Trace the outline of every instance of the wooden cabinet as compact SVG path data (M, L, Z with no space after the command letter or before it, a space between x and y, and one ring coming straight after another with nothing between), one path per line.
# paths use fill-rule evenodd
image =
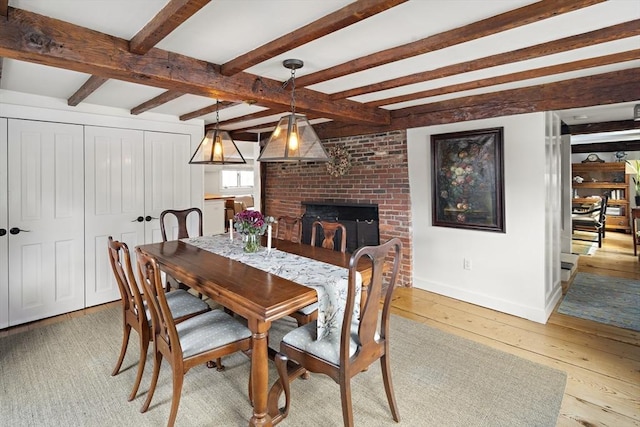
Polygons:
M629 175L625 175L625 162L610 162L606 163L578 163L572 164L573 193L574 203L587 203L589 196L601 196L605 193L609 194L606 216L606 230L630 231ZM582 178L581 184L575 180L578 176Z

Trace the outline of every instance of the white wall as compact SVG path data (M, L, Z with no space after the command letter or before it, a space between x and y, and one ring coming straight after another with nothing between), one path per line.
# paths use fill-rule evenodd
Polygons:
M545 113L535 113L411 129L407 131L413 226L413 286L542 323L546 322L554 302L560 298L559 283L546 286L547 275L546 270L546 209L548 173L545 158ZM431 182L430 137L434 134L489 128L504 127L505 233L491 232L431 226ZM472 270L463 269L464 258L471 260ZM551 294L544 288L555 288Z

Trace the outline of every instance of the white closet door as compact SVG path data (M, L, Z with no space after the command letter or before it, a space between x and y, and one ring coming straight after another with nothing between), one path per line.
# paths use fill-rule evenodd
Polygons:
M148 242L157 242L162 240L160 231L159 216L162 211L168 209L183 209L198 205L194 205L191 196L192 189L191 170L192 166L188 163L191 157L190 136L185 134L180 134L153 132L145 132L145 214L155 219L149 222L145 222L147 228L146 235ZM169 235L175 235L177 229L169 224ZM195 221L191 221L189 228L192 232Z
M9 305L8 274L8 241L9 243L8 222L7 187L7 119L0 119L0 330L9 326Z
M86 126L85 132L85 161L86 169L85 192L86 204L86 306L92 306L121 298L108 258L107 245L108 235L117 240L124 241L129 247L134 261L134 247L145 242L144 177L144 144L142 131L123 129Z
M84 199L83 126L10 119L8 123L8 169L9 277L9 324L14 325L84 308Z

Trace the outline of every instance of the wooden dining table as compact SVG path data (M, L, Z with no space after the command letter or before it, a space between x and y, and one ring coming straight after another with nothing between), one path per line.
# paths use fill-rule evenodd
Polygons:
M269 359L268 336L271 323L317 301L317 294L314 289L217 254L208 251L179 240L137 246L145 253L155 258L164 272L246 319L252 334L251 367L252 382L253 414L249 422L249 426L272 426L272 416L268 413L267 405L269 382ZM274 239L274 247L279 250L331 264L348 268L350 254L303 244ZM371 266L363 263L358 268L365 284Z

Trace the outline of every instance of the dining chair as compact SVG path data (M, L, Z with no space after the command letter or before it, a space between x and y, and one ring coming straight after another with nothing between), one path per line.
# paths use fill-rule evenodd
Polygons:
M276 229L274 234L275 238L280 239L287 240L296 243L301 243L301 236L302 226L300 217L286 216L279 216L275 225Z
M247 207L245 203L241 201L234 201L234 214L237 214L245 210L247 210Z
M596 200L598 201L578 213L572 213L572 233L576 231L595 233L599 248L602 247L602 240L605 236L606 226L606 212L608 200L608 195L606 193ZM580 240L593 241L593 236L581 237L573 235L572 240Z
M162 211L160 215L160 221L161 233L163 241L186 238L190 237L187 218L193 213L197 216L197 226L198 236L203 236L203 215L201 209L194 207L186 209L180 210L169 209ZM167 238L168 225L167 222L171 216L175 219L178 228L177 235Z
M275 357L275 363L278 371L281 390L285 392L285 406L280 411L284 418L288 415L291 400L290 381L308 371L327 375L340 385L343 417L345 427L353 427L353 417L350 382L352 377L366 370L374 362L380 358L384 387L393 418L398 423L400 418L394 394L391 377L389 353L389 327L391 300L401 260L402 244L400 238L394 238L385 243L377 246L362 246L350 258L348 278L348 291L341 328L318 340L315 321L295 329L284 336L280 345L280 350ZM356 301L356 278L358 261L365 257L372 263L372 273L368 285L368 292L362 295L363 301ZM360 318L353 318L354 305L360 302ZM392 263L392 268L386 273L385 262ZM380 299L384 294L384 301L380 312ZM292 364L291 371L288 371L288 364ZM279 397L280 393L276 393L275 398Z
M163 358L171 365L173 390L168 426L173 426L176 418L185 374L193 367L239 351L248 352L251 346L251 331L232 316L218 308L177 323L173 319L161 279L159 267L155 258L146 255L138 247L136 251L138 270L151 314L154 347L153 354L154 365L151 385L146 399L140 412L147 412L155 391ZM251 380L249 380L249 390L251 387Z
M346 229L344 225L338 222L320 221L314 221L312 225L311 243L312 247L316 245L316 239L317 229L320 228L324 237L321 245L322 247L334 250L335 246L334 240L338 229L341 232L340 251L345 254L346 250Z
M114 376L118 374L122 365L128 346L131 329L135 330L138 334L140 343L140 354L138 364L138 370L135 382L128 400L130 401L134 399L140 384L145 365L149 343L152 338L150 326L151 317L146 301L141 293L133 272L128 246L123 242L113 240L112 236L108 236L108 245L109 259L121 296L121 305L123 317L123 338L119 358L111 375ZM183 290L176 290L167 294L166 299L172 316L177 322L211 310L205 302Z
M160 215L160 224L162 240L165 242L169 240L180 239L194 237L189 234L188 225L188 216L195 213L197 221L197 236L203 236L203 215L201 210L196 207L186 209L180 210L169 209L162 211ZM167 274L166 276L167 280L166 285L168 291L171 287L175 287L186 290L190 288ZM177 235L172 235L168 236L169 227L168 223L171 217L174 219L177 225ZM198 295L202 298L202 294Z

